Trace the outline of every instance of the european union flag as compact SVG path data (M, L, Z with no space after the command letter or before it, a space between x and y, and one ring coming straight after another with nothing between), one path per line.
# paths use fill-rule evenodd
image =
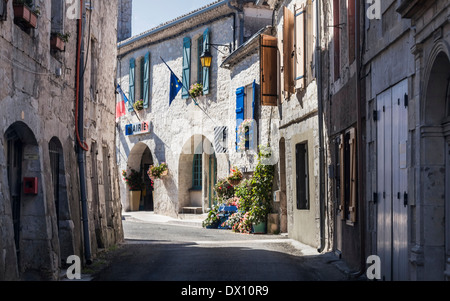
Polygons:
M169 106L171 105L173 101L176 97L179 92L182 88L183 87L182 83L175 74L171 71L170 88L170 99Z

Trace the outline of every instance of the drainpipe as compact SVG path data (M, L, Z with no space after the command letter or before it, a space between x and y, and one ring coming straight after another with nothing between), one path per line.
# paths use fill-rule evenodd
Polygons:
M324 154L323 115L323 105L322 101L323 95L322 86L322 72L321 49L321 33L320 20L321 16L320 11L320 0L315 0L316 8L316 55L316 76L318 91L318 116L319 122L318 126L319 134L319 175L320 187L319 191L320 219L320 247L318 248L318 252L321 253L325 250L326 245L325 236L325 180L324 169L325 163Z
M78 21L78 33L77 56L77 71L76 80L77 92L76 90L77 98L76 96L77 105L76 112L77 116L76 120L77 134L77 139L78 145L77 149L78 153L78 161L80 185L80 195L82 207L82 218L85 256L86 264L91 265L92 261L90 243L87 197L86 188L85 161L85 153L88 149L87 145L83 142L84 138L84 123L83 125L84 117L84 72L81 72L83 67L84 57L84 42L85 8L84 1L80 0L80 9L81 17Z
M360 8L361 10L360 1L355 0L356 4L355 3L356 32L355 36L356 50L356 88L357 110L357 149L358 181L358 190L359 208L358 212L359 216L360 238L360 270L350 276L357 278L364 274L366 269L365 248L365 203L362 195L364 192L364 185L362 168L364 163L363 158L363 145L361 99L362 95L361 88L361 66L362 62L360 41L361 29L360 21L361 15ZM365 28L365 17L363 20L362 28Z
M239 17L239 42L238 46L242 45L243 44L244 34L244 20L243 15L242 17L244 10L236 6L233 6L231 3L232 0L227 0L227 4L229 8L236 11ZM237 30L235 29L234 29L235 31Z

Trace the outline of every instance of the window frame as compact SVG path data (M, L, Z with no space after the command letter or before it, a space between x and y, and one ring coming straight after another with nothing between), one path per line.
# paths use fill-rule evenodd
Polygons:
M357 150L356 129L352 127L340 135L339 147L340 179L340 204L339 209L342 220L346 220L348 224L353 225L357 220L356 212L357 204L357 185L358 181L357 166Z
M309 154L309 150L308 143L307 141L300 143L295 145L295 149L296 167L295 165L296 173L296 177L295 181L296 189L296 198L297 210L304 211L309 211L311 207L311 202L310 198L311 196L310 185Z
M202 190L203 186L203 177L202 179L203 173L203 155L201 154L194 154L193 159L193 165L192 170L193 174L192 181L192 190Z

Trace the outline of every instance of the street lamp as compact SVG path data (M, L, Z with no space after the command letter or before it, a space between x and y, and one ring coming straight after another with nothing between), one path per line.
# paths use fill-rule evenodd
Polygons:
M207 68L211 67L212 59L212 55L210 51L209 52L209 47L206 47L206 48L203 52L200 57L202 67L206 67ZM227 48L228 48L230 54L232 50L231 43L229 45L217 44L212 44L208 43L207 46L211 46L215 48L220 52L223 53L223 52L219 50L216 46L223 46Z
M210 68L212 61L212 56L211 52L207 49L201 54L200 58L202 67Z

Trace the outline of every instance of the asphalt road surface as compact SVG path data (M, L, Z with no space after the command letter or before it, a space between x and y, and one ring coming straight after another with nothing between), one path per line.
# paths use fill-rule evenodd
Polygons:
M211 230L198 227L166 223L150 222L127 217L123 222L126 241L114 254L109 266L94 276L94 281L236 281L336 281L348 280L346 276L337 266L340 261L332 254L319 254L313 249L300 244L281 235L248 235L238 234L225 230Z

